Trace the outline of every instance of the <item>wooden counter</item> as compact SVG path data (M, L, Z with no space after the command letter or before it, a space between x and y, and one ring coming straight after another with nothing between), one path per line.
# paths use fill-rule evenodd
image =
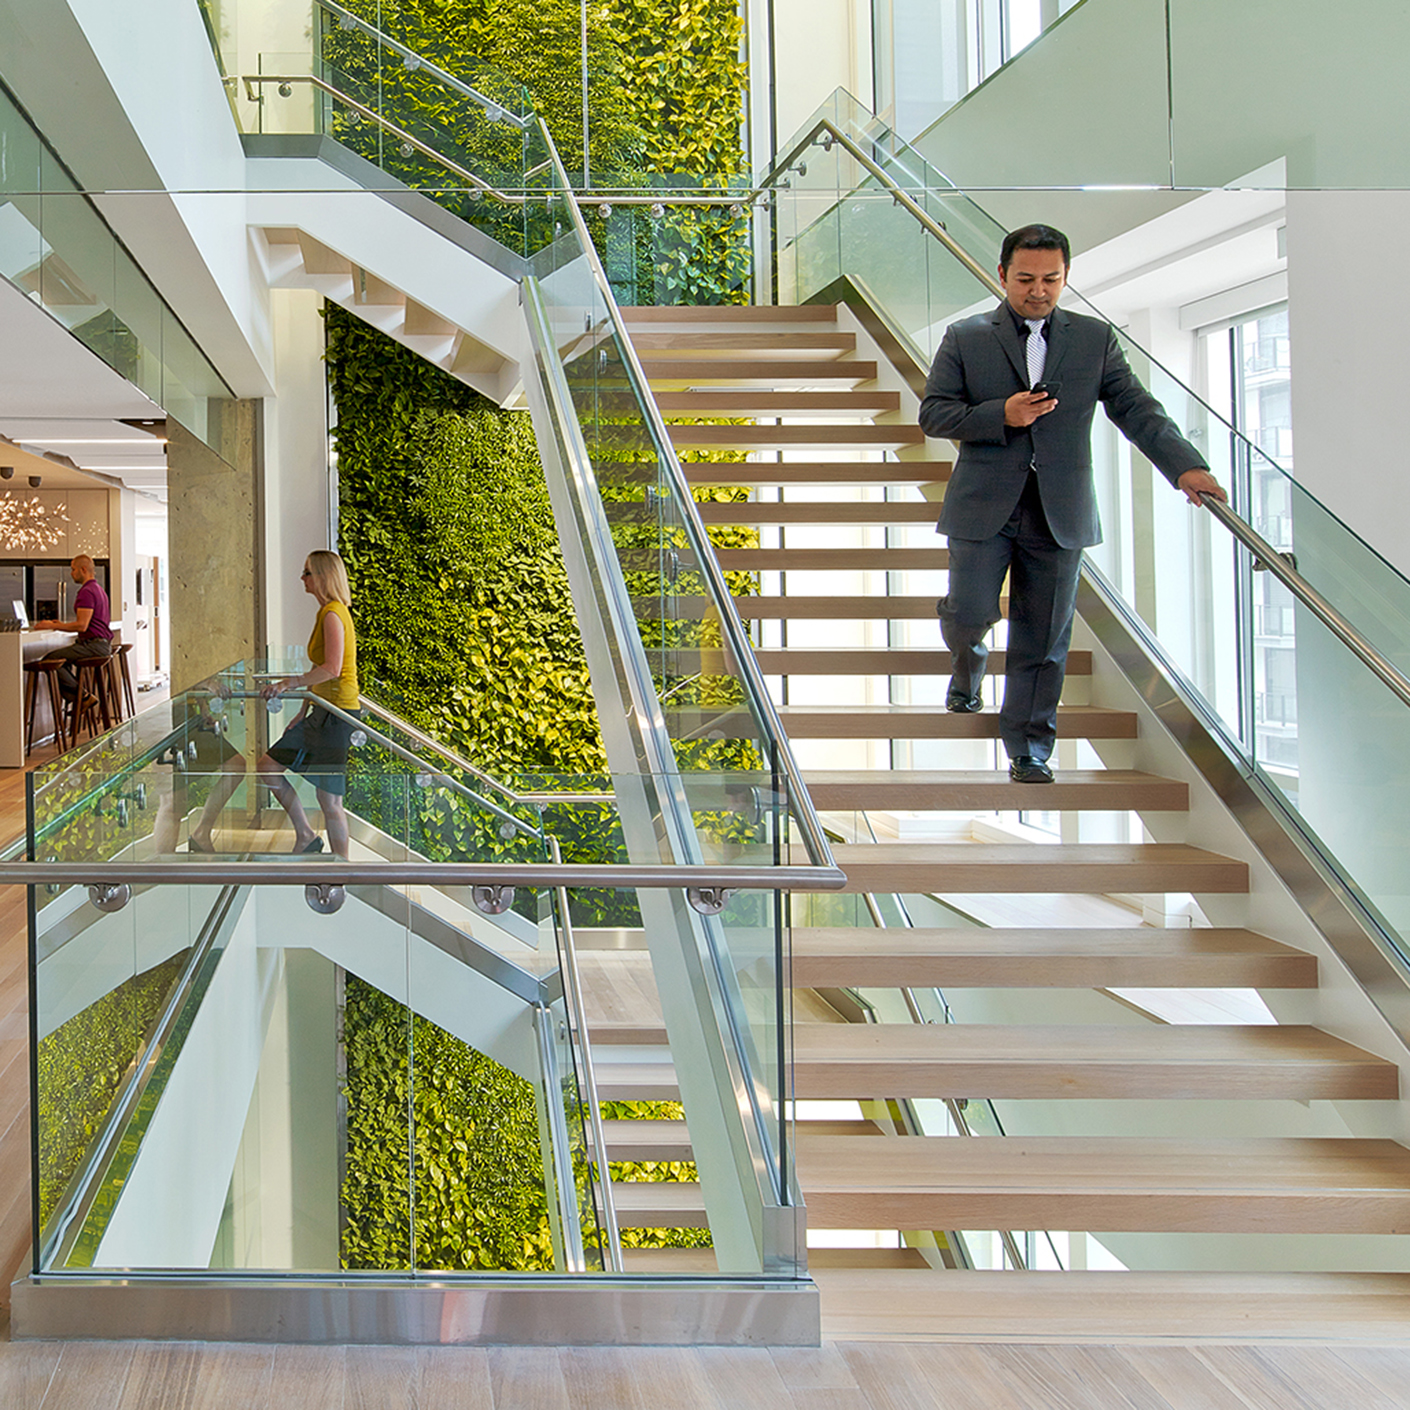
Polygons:
M23 666L25 662L43 657L54 649L72 644L76 633L31 630L0 633L0 768L23 768L25 763L25 741L24 702L26 682ZM54 727L49 707L47 689L40 692L36 724L36 737L42 739L52 735Z

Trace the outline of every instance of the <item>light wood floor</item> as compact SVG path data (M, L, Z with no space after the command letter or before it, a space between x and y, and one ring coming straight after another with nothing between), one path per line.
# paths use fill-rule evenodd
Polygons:
M24 892L0 887L0 1410L331 1410L657 1410L750 1410L1151 1410L1399 1410L1410 1401L1410 1350L1400 1347L965 1344L951 1342L829 1341L816 1350L610 1349L315 1348L177 1343L16 1343L9 1340L9 1285L29 1255L29 1135ZM23 829L23 774L0 771L0 844ZM653 1004L651 977L631 955L619 965L635 1008ZM601 1016L612 1015L609 965L594 966Z
M266 1410L492 1410L776 1410L1349 1410L1402 1410L1410 1380L1410 1354L1376 1348L1139 1347L838 1343L817 1350L637 1349L301 1348L288 1346L71 1342L0 1345L0 1404L18 1410Z

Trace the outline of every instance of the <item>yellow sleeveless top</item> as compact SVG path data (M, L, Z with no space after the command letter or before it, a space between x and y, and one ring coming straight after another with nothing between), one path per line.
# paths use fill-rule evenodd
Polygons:
M324 620L330 614L336 614L343 624L344 648L341 672L337 678L316 684L310 688L313 694L344 710L357 710L360 704L356 662L356 636L350 612L347 606L334 599L319 608L307 650L313 665L323 665L326 653L324 638Z

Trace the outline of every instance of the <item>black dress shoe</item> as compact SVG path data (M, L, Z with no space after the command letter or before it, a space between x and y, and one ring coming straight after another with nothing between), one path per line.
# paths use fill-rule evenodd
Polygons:
M968 695L961 692L952 691L947 694L946 703L947 711L955 713L977 713L983 711L983 701L979 694Z
M1053 770L1047 762L1030 756L1016 756L1010 760L1009 772L1011 780L1022 783L1051 783L1054 779Z

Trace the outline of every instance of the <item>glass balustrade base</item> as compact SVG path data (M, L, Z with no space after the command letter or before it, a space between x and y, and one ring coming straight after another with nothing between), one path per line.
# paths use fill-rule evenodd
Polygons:
M701 1345L769 1347L816 1346L821 1344L820 1297L813 1282L746 1278L578 1278L537 1275L473 1277L438 1276L419 1281L378 1278L288 1278L131 1275L107 1278L50 1274L25 1277L11 1285L11 1335L13 1339L120 1339L226 1341L367 1345Z

